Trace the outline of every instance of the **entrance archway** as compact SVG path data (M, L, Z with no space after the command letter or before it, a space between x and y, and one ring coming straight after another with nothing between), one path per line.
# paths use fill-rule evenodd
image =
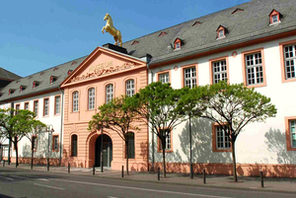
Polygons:
M111 167L112 155L112 141L110 137L108 135L104 134L102 135L101 135L96 139L95 148L95 165L96 167L100 167L101 155L101 138L103 138L103 149L102 147L103 165L105 167Z

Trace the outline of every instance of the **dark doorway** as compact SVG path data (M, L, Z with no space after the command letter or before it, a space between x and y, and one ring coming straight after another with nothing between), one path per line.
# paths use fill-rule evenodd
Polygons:
M111 167L112 155L112 142L111 138L107 135L103 134L98 137L95 144L95 165L96 167L100 167L101 149L101 139L103 136L103 166L106 167Z

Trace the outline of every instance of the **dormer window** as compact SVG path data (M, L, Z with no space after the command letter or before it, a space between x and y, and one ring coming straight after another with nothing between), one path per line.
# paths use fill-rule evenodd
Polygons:
M22 85L20 87L20 91L21 93L24 89L25 91L26 86Z
M270 25L277 24L281 22L281 17L282 17L281 13L274 9L273 9L269 15L270 21Z
M9 89L9 95L13 94L15 90L16 89Z
M167 32L160 32L158 36L159 37L161 37L167 35Z
M139 43L139 41L135 40L131 43L131 45L135 45Z
M181 49L181 39L177 38L174 43L174 49L176 50Z
M68 70L67 75L70 75L71 74L73 70Z
M36 88L39 84L39 82L37 81L33 81L33 86L31 87Z
M50 76L50 84L54 83L57 79L57 77L55 76Z
M217 28L216 33L217 31L217 39L221 39L226 37L227 30L228 29L221 25Z

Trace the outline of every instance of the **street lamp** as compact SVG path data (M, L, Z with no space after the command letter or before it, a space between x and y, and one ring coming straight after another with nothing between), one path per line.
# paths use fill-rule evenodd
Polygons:
M51 125L47 125L46 128L46 132L48 132L48 146L47 161L47 171L49 171L49 167L50 163L49 161L50 153L50 137L52 137L52 133L54 132L53 126L50 124Z

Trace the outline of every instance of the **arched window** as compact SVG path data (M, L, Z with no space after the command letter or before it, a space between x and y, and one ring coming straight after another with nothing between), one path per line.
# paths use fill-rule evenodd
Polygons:
M134 134L133 132L129 132L126 134L127 138L126 136L128 143L128 158L135 158L135 143Z
M71 156L77 156L77 144L78 140L77 135L76 136L75 134L71 136Z
M134 80L132 79L128 80L126 82L126 95L129 96L133 96L135 93L135 89Z
M95 105L95 88L91 88L89 89L88 90L88 109L90 110L94 109Z
M72 97L73 108L73 112L78 112L79 106L79 98L78 91L74 91L76 92L73 92Z
M106 85L106 103L110 102L113 98L113 84L110 84Z

